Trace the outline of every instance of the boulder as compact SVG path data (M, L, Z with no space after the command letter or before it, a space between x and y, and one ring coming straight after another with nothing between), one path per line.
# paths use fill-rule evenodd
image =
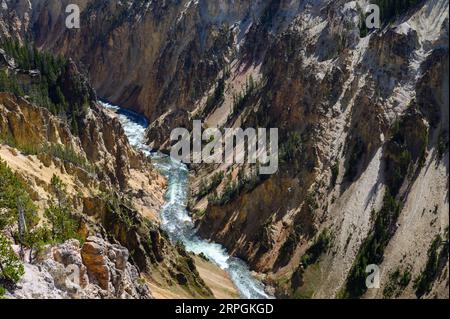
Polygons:
M86 242L83 246L81 251L81 255L83 262L87 269L88 274L90 279L99 284L100 287L105 290L108 290L109 288L110 273L107 262L107 248L104 241L102 239L95 237L89 237Z

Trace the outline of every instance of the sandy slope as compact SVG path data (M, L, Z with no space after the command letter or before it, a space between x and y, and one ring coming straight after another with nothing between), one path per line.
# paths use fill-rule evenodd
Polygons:
M239 293L226 272L213 263L206 261L196 255L194 259L201 278L205 281L206 285L211 289L216 299L234 299L239 298ZM162 285L161 282L162 278L152 278L149 283L152 294L156 299L188 299L193 297L179 285Z

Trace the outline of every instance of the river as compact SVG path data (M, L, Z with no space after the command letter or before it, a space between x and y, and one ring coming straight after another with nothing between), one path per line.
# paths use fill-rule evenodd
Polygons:
M144 142L145 131L148 126L148 122L143 116L125 109L106 103L102 103L104 107L115 112L120 120L131 145L151 158L154 165L168 180L168 188L165 199L166 201L161 211L161 226L169 235L173 242L181 241L185 246L187 251L197 254L202 253L221 268L227 272L240 294L242 298L251 299L261 299L272 298L265 291L262 283L253 277L251 272L245 262L228 254L225 248L219 244L208 241L200 238L196 234L194 224L187 210L189 174L187 167L182 163L175 161L168 156L153 151Z

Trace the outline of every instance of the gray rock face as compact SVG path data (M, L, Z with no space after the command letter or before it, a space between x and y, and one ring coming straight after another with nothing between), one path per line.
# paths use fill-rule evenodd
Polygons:
M101 298L136 299L147 299L152 297L148 288L140 279L139 271L128 262L129 254L127 249L119 245L112 244L101 238L92 236L80 247L78 240L70 240L57 246L48 248L43 257L35 264L25 264L25 274L19 283L17 288L8 298L27 299L97 299Z

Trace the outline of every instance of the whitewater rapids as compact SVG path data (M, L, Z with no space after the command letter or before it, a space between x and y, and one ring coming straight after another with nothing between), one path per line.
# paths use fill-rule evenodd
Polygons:
M145 131L148 126L148 123L145 118L138 114L122 108L106 103L102 103L104 107L116 113L132 146L152 158L152 161L155 166L168 180L168 189L166 194L165 203L160 213L161 219L161 226L169 235L173 243L179 241L183 243L187 251L197 254L203 253L208 258L228 273L231 279L238 290L242 298L251 299L262 299L273 298L265 292L264 285L259 281L253 277L251 272L245 262L229 255L224 247L219 244L210 242L199 238L196 234L193 221L186 208L187 207L189 174L187 167L182 163L175 161L169 157L152 151L148 145L144 142Z

